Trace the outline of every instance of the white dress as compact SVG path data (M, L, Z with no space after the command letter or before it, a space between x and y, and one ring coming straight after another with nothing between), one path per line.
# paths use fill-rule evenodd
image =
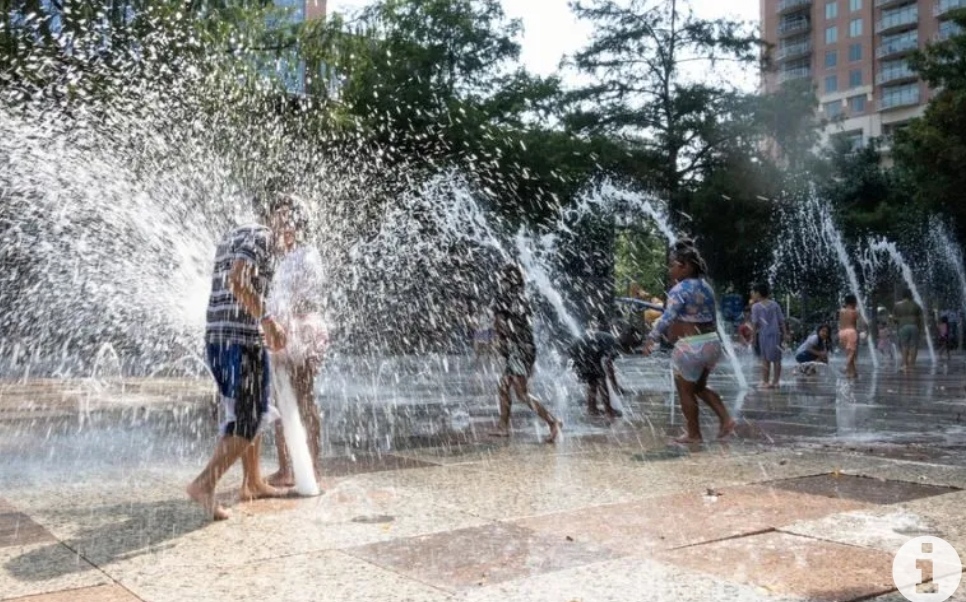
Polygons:
M268 310L279 322L286 331L287 346L276 354L280 360L300 363L313 358L320 359L324 353L327 342L327 330L320 310L324 291L324 273L321 256L315 247L303 246L288 253L280 262L276 271L268 301Z

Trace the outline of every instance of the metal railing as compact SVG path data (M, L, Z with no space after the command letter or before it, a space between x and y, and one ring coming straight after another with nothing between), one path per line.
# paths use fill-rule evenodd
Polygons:
M940 29L933 37L933 41L939 42L947 40L954 35L958 35L964 32L960 26L956 26L954 27L949 27L944 30L941 26ZM956 25L952 23L948 23L951 25Z
M804 67L800 67L779 71L779 82L783 83L792 80L808 78L811 76L811 68L806 66Z
M902 107L917 105L920 101L920 94L919 87L915 86L904 90L902 92L885 95L880 99L878 104L879 110L885 110Z
M777 8L777 12L780 13L808 7L812 2L812 0L780 0Z
M806 55L810 53L812 49L811 41L797 43L779 47L776 54L776 59L780 61L786 60L790 58Z
M936 2L933 8L933 14L935 17L939 17L950 11L961 8L966 8L966 0L941 0Z
M904 79L914 78L918 77L917 73L907 66L896 68L880 71L876 76L876 84L880 85Z
M810 29L810 21L807 19L795 19L797 20L792 20L781 22L778 27L778 35L788 35L793 33L804 32Z
M911 6L910 8L904 9L884 17L875 23L875 33L880 33L900 27L918 24L918 6Z
M918 37L916 38L881 44L876 50L876 58L882 58L888 56L912 51L918 49L919 44Z

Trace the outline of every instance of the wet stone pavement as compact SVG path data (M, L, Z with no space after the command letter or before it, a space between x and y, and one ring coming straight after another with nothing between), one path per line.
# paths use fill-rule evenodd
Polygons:
M512 439L489 438L497 417L493 367L463 358L403 359L333 363L319 381L319 401L325 414L323 496L238 503L239 468L223 479L219 494L234 514L228 522L212 523L182 493L211 453L216 431L210 384L203 379L57 380L0 381L0 599L37 602L230 601L605 601L803 600L900 602L891 571L895 551L912 537L935 534L966 553L966 358L955 355L950 363L904 375L862 363L858 382L843 381L835 368L813 377L797 377L788 366L780 390L740 390L726 365L712 379L741 424L732 441L685 448L667 445L682 427L665 360L626 357L618 362L619 377L632 394L622 399L623 420L586 418L579 385L568 373L542 368L533 389L566 422L565 435L555 447L539 443L546 430L525 407L514 406ZM264 469L275 469L271 439L264 445ZM717 427L703 410L704 431L709 439ZM754 367L745 359L745 376L754 383ZM951 599L966 602L966 585Z

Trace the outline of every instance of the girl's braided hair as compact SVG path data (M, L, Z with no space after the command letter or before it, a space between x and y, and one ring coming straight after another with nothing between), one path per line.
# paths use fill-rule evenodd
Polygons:
M684 238L674 243L670 252L672 260L691 265L694 270L695 277L703 277L707 276L708 272L707 264L696 247L694 241L690 239Z

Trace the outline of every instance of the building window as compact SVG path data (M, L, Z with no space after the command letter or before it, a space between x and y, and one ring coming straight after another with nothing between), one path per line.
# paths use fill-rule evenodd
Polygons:
M853 12L861 10L862 6L862 0L849 0L850 11Z
M948 39L952 36L961 33L962 27L953 21L947 20L941 22L939 26L939 36L940 40L944 40Z
M826 44L832 44L837 42L837 26L826 27L825 34L825 40Z
M837 66L837 50L831 50L825 52L825 68L832 68Z
M862 84L862 72L861 68L856 70L851 70L849 74L849 87L852 88L860 87Z
M862 60L862 45L859 43L854 43L849 45L849 61L854 62Z
M859 96L849 97L848 102L850 113L855 114L863 113L865 111L866 99L866 95L857 95Z
M848 145L851 151L859 151L864 145L863 132L860 130L852 132L847 132L842 134L842 138Z
M825 78L825 92L828 93L837 92L837 75L832 75Z
M837 1L826 3L825 8L825 16L827 20L831 20L836 19L838 15L837 10Z
M834 119L842 115L842 105L841 101L835 101L831 102L823 103L823 111L826 117L830 119Z
M916 82L911 84L889 87L883 89L880 103L880 109L886 109L898 106L905 106L918 104L920 100L919 86Z
M849 31L849 36L854 38L862 35L862 18L850 20Z

